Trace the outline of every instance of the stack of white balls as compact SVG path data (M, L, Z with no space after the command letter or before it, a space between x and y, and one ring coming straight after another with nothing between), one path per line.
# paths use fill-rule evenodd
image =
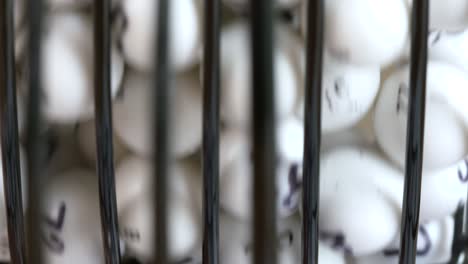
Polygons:
M397 263L403 195L406 125L409 97L409 47L411 0L325 0L325 45L323 67L321 184L320 189L320 263ZM43 36L43 112L46 122L43 133L52 146L49 154L42 234L47 263L104 263L97 187L93 90L93 31L90 1L48 0L46 21ZM468 183L468 150L467 146L468 110L468 2L463 0L431 0L427 97L424 164L417 263L440 263L449 260L453 237L453 214L459 204L465 202ZM153 189L148 188L152 171L151 157L152 69L155 38L154 31L158 0L114 0L113 4L111 85L112 89L117 202L123 256L151 264L154 253L152 202ZM202 178L201 174L202 106L203 0L171 0L170 24L171 62L176 73L172 88L173 94L171 128L171 167L169 209L169 258L175 263L200 263L202 235ZM222 264L251 263L252 173L250 130L251 58L247 0L224 0L221 39L221 126L220 153L220 251ZM278 0L275 9L290 16L276 16L274 49L278 160L276 174L278 231L280 263L296 264L301 262L301 206L304 100L305 56L306 0ZM24 124L23 102L27 96L26 83L24 5L23 0L16 0L15 24L20 132ZM8 259L5 209L1 207L0 232L0 259ZM0 185L0 200L4 188Z

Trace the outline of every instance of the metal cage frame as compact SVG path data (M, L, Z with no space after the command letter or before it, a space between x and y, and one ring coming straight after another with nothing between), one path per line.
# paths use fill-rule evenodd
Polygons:
M19 159L14 52L13 0L0 0L0 117L5 199L11 260L13 264L41 263L39 210L41 198L41 164L43 146L38 133L41 121L39 100L40 82L39 66L41 58L42 0L27 0L29 39L28 43L29 91L27 122L28 192L30 209L25 223L23 216ZM254 88L252 92L254 183L254 263L267 263L276 264L275 246L274 193L275 135L273 79L273 0L251 0L251 17L253 78ZM415 264L420 202L426 85L428 20L429 0L413 0L411 34L410 95L407 135L406 160L400 253L399 264ZM318 264L318 233L321 127L321 87L325 0L308 0L307 38L306 39L305 114L303 205L303 264ZM203 246L203 264L219 264L218 244L219 238L219 144L220 44L221 0L204 0L205 7L204 28L204 83L202 168L203 172L203 217L204 223ZM112 136L112 114L110 92L110 0L95 0L94 5L94 24L95 70L94 74L96 133L98 157L97 168L99 179L99 199L105 260L109 264L121 264L115 193ZM167 244L167 210L166 191L168 172L168 129L170 120L169 105L171 72L169 68L169 23L168 16L171 0L160 0L157 25L158 43L155 47L154 98L157 107L154 111L154 178L156 182L155 211L159 216L154 223L156 232L156 263L168 263ZM458 209L455 218L455 231L451 263L456 263L460 253L468 248L468 237L463 233L464 217L463 207Z

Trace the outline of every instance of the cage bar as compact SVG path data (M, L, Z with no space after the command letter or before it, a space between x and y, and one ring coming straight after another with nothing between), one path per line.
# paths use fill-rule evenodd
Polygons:
M94 2L94 31L95 63L94 67L95 71L95 81L94 85L95 97L95 114L97 157L97 169L99 180L99 200L101 212L101 221L104 252L106 263L111 264L116 264L120 263L120 246L118 228L118 222L116 201L113 157L112 130L112 102L110 94L110 87L111 83L110 72L111 68L110 45L110 34L111 29L110 24L110 0L100 0Z
M423 153L424 130L425 118L426 85L427 63L427 44L429 13L429 0L413 0L412 16L411 49L409 111L408 116L405 177L404 188L403 212L402 214L401 245L399 264L410 264L415 263L416 257L420 202Z
M13 0L2 0L0 3L0 102L1 142L3 169L5 200L8 230L8 237L11 261L16 264L21 264L26 262L26 251L22 199L21 176L19 156L16 92L14 49L14 22L13 11L14 7Z
M303 233L303 264L314 264L318 263L319 223L320 165L321 129L321 109L322 87L323 44L324 22L324 0L309 0L307 7L307 15L306 60L305 95L304 142L303 171L303 225L302 229Z
M254 219L253 223L254 263L263 263L276 264L276 243L276 226L275 181L276 141L275 125L273 69L273 0L257 0L251 2L251 30L252 52L252 118L253 166L253 201Z
M215 264L219 263L219 249L218 245L219 241L219 108L220 86L220 27L221 11L220 0L205 0L204 41L204 61L203 82L204 88L203 111L203 159L202 163L203 171L203 208L204 212L203 259L203 264Z
M170 78L170 59L169 54L171 51L169 47L169 39L170 21L169 16L171 5L171 0L160 0L159 3L156 23L157 35L157 42L155 48L155 73L154 106L154 126L155 130L154 137L154 161L155 173L154 177L155 181L155 217L156 248L155 249L156 254L155 263L159 263L164 264L168 263L168 249L167 240L168 236L167 227L167 187L169 152L169 142L170 106L169 86Z
M40 125L42 120L39 100L42 87L42 82L40 69L41 61L41 42L43 13L43 0L27 0L27 17L29 18L27 23L29 32L28 51L29 71L29 93L27 105L26 144L28 184L28 203L29 207L27 222L28 245L27 246L29 259L34 260L34 263L41 264L43 263L40 240L41 220L42 196L41 198L43 183L42 179L45 169L44 163L45 159L44 151L45 147L43 143L40 139Z

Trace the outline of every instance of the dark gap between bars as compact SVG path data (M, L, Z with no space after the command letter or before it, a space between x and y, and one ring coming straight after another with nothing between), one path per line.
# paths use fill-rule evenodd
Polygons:
M411 20L411 46L410 79L410 92L409 109L407 125L407 136L404 191L403 210L401 221L401 242L399 264L411 264L415 263L417 247L417 239L418 233L422 169L425 114L426 86L427 62L427 44L429 13L429 0L414 0L413 4Z
M39 100L42 88L41 85L40 63L41 59L41 41L43 10L43 0L27 0L27 15L28 19L27 24L29 32L28 51L28 59L29 63L28 67L29 77L29 93L27 105L26 140L26 144L28 183L28 216L27 220L28 250L28 258L38 264L43 264L41 248L41 220L42 197L41 198L43 184L42 177L44 175L45 163L44 143L40 138L39 133L42 120Z
M302 229L303 233L303 264L318 264L319 227L319 204L320 198L319 194L320 186L320 159L321 137L321 109L322 87L323 44L324 24L324 0L309 0L307 7L307 14L306 59L305 96L304 139L303 174L303 225Z
M97 169L99 180L99 199L101 216L102 234L105 260L107 264L120 264L120 247L116 201L114 172L113 155L112 132L112 103L110 93L110 87L111 83L110 74L111 63L110 50L110 0L100 0L94 2L94 42L95 54L94 69L95 111L96 140L97 152Z
M169 34L170 24L169 16L171 5L171 0L160 0L158 8L158 20L156 21L157 39L155 43L155 66L154 99L154 117L153 123L154 127L154 159L153 163L154 167L155 195L154 209L155 215L154 219L156 240L155 253L156 251L155 263L159 263L164 264L168 263L168 249L167 240L168 236L167 227L167 186L169 155L169 144L170 108L169 86L171 77L170 62L169 56L170 52Z
M204 217L203 252L203 264L215 264L219 263L219 158L219 108L220 86L220 43L221 5L220 0L205 0L204 37L203 84L204 88L203 111L203 159L202 163L203 175L203 213Z
M8 231L8 238L12 263L19 264L26 263L26 247L22 200L21 175L19 158L18 131L17 116L14 51L14 37L13 0L2 0L0 3L0 96L1 142L4 183L5 201Z
M256 0L251 2L251 22L252 60L252 118L251 122L253 142L253 184L254 188L253 199L253 214L254 218L253 225L253 238L254 250L253 263L261 263L276 264L277 259L276 222L275 187L276 140L274 108L273 57L273 0Z

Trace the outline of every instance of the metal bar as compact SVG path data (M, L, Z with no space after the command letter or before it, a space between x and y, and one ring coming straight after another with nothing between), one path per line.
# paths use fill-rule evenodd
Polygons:
M464 247L462 239L463 235L463 222L464 210L464 206L459 206L454 216L454 226L453 241L451 254L451 258L448 263L449 264L457 264L460 256L460 254Z
M220 86L220 33L221 15L220 0L205 0L204 44L204 70L203 74L204 86L203 121L203 167L204 185L203 189L204 223L203 254L203 264L215 264L219 263L219 201L219 108Z
M410 97L407 130L406 162L402 221L401 246L399 264L406 264L415 263L417 247L417 242L419 218L422 168L425 116L426 85L427 63L427 44L429 13L429 0L413 0L412 16L411 51L410 76Z
M97 170L99 178L99 190L102 232L104 250L106 263L111 264L116 264L120 263L120 246L118 228L118 223L116 201L113 157L112 130L112 103L110 93L111 78L110 35L111 30L110 21L110 0L100 0L94 2L94 37L95 59L94 63L95 75L94 92L95 90L95 116L96 136L97 158Z
M157 36L155 46L156 63L155 70L155 85L153 103L155 105L154 112L154 148L155 186L156 193L155 198L155 211L156 215L155 220L156 246L155 250L156 254L155 263L159 263L164 264L168 263L168 246L167 241L168 237L167 228L167 185L169 157L169 137L170 113L169 109L170 105L169 87L170 77L170 57L169 59L170 49L169 36L170 22L169 17L171 0L159 0L158 13L156 22Z
M28 204L29 206L27 224L28 244L28 257L38 264L43 263L40 240L41 221L37 220L41 218L41 206L42 181L41 179L44 174L45 155L43 142L41 142L39 133L41 120L40 109L41 79L40 69L41 51L42 18L43 4L43 0L28 0L27 5L27 11L29 35L28 47L29 69L29 93L27 107L26 137L26 146L28 166Z
M253 159L254 213L253 230L254 246L254 263L263 263L276 264L277 257L276 224L275 184L276 142L275 123L273 69L273 0L257 0L251 1L251 24L252 56L252 113Z
M319 216L320 155L321 141L321 109L322 87L323 42L324 26L324 0L309 0L307 8L308 17L307 22L306 56L305 104L304 109L305 116L304 139L303 184L303 264L314 264L318 263Z
M0 97L1 141L3 169L5 200L11 262L17 264L26 263L25 255L26 245L24 227L22 199L21 177L19 153L17 115L15 73L14 48L14 35L13 0L2 0L0 3Z

